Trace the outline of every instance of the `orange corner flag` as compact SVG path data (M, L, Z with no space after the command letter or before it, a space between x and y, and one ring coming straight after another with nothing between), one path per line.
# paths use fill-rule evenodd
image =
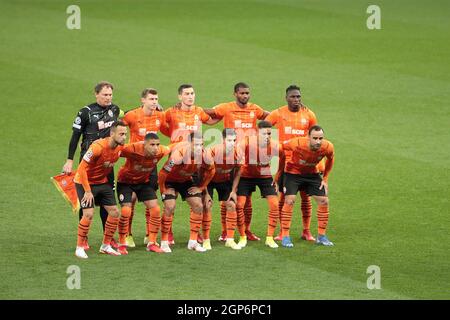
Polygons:
M71 205L73 212L76 213L80 207L76 190L74 180L74 174L72 173L69 175L63 173L52 177L51 178L54 184L57 189L61 194Z

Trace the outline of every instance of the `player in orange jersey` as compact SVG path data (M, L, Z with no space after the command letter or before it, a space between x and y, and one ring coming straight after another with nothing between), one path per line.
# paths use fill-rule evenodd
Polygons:
M237 250L242 249L234 240L234 231L237 225L237 213L236 209L237 197L237 189L240 177L243 156L236 144L237 136L235 129L223 129L222 134L223 142L206 149L209 153L214 161L216 171L214 176L208 185L207 190L212 200L215 188L220 202L225 204L226 208L226 225L227 237L225 246ZM203 217L203 236L204 238L203 247L207 248L211 248L210 242L209 231L212 218L211 206L205 203Z
M270 113L266 120L272 123L278 130L278 136L280 143L295 137L303 137L307 136L309 130L312 126L317 124L317 119L314 113L306 106L302 103L301 96L301 91L299 87L295 85L291 85L286 90L286 97L287 105L279 108ZM312 208L311 198L303 191L301 191L301 207L303 227L301 238L310 241L316 241L310 231L310 227ZM281 218L281 210L284 204L283 183L283 176L285 161L289 161L291 154L288 150L284 154L288 160L280 156L279 167L279 171L276 175L280 177L278 180L279 190L279 210ZM280 233L274 240L281 240L281 226Z
M187 140L191 132L201 131L203 122L211 125L216 123L220 120L214 120L200 107L195 105L195 92L193 86L189 84L182 84L178 90L178 99L181 102L165 111L165 118L167 125L167 132L171 142L174 143Z
M280 144L271 138L272 128L270 122L264 121L258 122L258 132L257 136L247 136L240 145L241 146L245 161L242 170L237 192L237 203L238 225L240 236L239 246L245 247L247 240L245 233L244 218L244 206L247 198L251 196L255 190L257 185L260 190L262 197L266 198L269 206L268 224L267 235L265 244L272 248L277 248L278 246L273 239L273 234L277 224L278 218L278 207L277 186L272 176L270 163L273 157L278 156L281 148Z
M204 123L212 125L218 122L220 120L215 120L205 113L201 107L195 105L195 99L196 95L193 86L189 84L182 84L178 89L178 95L179 103L165 111L165 117L167 126L167 130L163 133L170 137L171 144L182 141L186 141L190 134L197 131L202 132L202 124ZM172 229L169 230L169 242L171 245L175 243ZM199 234L199 242L203 242Z
M86 259L88 257L84 249L84 245L88 234L94 211L94 203L103 207L108 213L108 217L105 226L103 242L100 248L100 253L115 255L120 255L120 253L114 250L111 246L110 242L117 228L119 220L119 211L116 205L113 188L108 182L108 176L112 170L115 163L119 158L122 149L126 139L127 129L123 122L120 121L113 124L110 130L110 137L97 140L91 145L85 154L77 170L74 180L83 215L79 223L77 245L75 253L77 257Z
M150 132L155 133L161 131L168 136L164 113L159 105L158 100L159 99L157 90L150 88L145 88L141 94L141 106L138 107L127 112L122 120L130 129L130 143L141 141L143 141L145 136ZM134 240L132 234L132 223L134 215L134 211L136 200L136 196L133 192L131 211L129 219L128 230L126 240L128 247L135 247ZM156 191L158 188L156 166L150 176L150 186ZM147 226L151 217L150 210L146 209L145 218L146 216ZM144 239L144 244L148 245L148 231Z
M117 192L121 209L121 215L119 223L119 252L122 254L128 254L126 247L127 247L126 237L128 230L128 226L132 203L132 195L135 194L138 200L144 203L146 210L151 214L147 220L147 233L149 240L146 251L163 252L156 244L156 239L160 226L160 208L157 200L156 191L150 183L150 177L151 173L156 167L159 160L170 153L170 148L160 145L159 137L155 133L151 132L145 136L144 141L134 143L126 145L122 151L121 156L127 159L125 163L121 168L118 175Z
M223 119L223 128L232 128L236 130L237 134L237 141L240 142L245 136L256 135L257 130L256 121L265 119L269 112L265 111L258 105L249 102L250 96L250 87L242 81L234 86L234 93L235 101L220 104L211 109L206 109L205 112L215 119ZM252 216L252 208L251 197L248 198L244 208L246 233L248 240L256 241L261 239L251 232L250 227ZM219 240L225 241L226 237L226 228L225 219L226 213L225 206L222 202L221 206L222 226L222 234Z
M203 207L202 194L215 173L214 162L206 152L203 147L203 138L199 132L192 132L189 136L188 141L183 141L174 146L169 158L160 171L158 177L160 190L164 204L164 211L161 226L161 249L167 252L172 252L169 246L168 235L172 224L177 195L180 194L183 200L187 201L191 209L190 216L190 239L187 246L189 250L194 250L200 252L207 251L198 242L198 232L202 224L203 216ZM205 203L212 201L207 193L204 200ZM194 174L197 174L198 179L194 179Z
M324 139L324 133L322 127L315 125L309 129L309 136L295 138L285 141L283 145L283 150L292 152L290 159L286 161L284 185L285 202L282 209L281 221L282 231L282 245L285 247L293 247L289 234L293 208L297 192L302 190L313 197L317 203L318 227L318 235L316 243L327 246L331 246L334 244L326 237L326 229L328 222L329 211L328 188L328 177L334 163L334 148L331 142ZM317 164L325 157L325 166L322 178L320 175Z

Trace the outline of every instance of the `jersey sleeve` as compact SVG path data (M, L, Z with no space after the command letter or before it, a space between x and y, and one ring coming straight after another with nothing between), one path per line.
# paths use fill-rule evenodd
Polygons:
M171 152L171 150L168 146L160 145L160 149L159 154L160 152L161 157L163 157L167 155Z
M333 159L334 157L334 145L330 142L328 142L328 145L326 151L326 157L330 159Z
M173 150L169 158L164 165L163 168L165 171L170 173L176 165L178 165L182 164L183 160L183 149L177 149Z
M317 118L314 112L310 110L309 109L309 113L310 121L309 126L311 127L315 125L317 125L318 121L317 122Z
M279 118L279 114L278 110L274 110L264 119L269 122L274 126L277 124Z
M130 126L130 122L131 124L133 120L133 114L131 110L129 111L127 111L122 119L122 123L123 121L125 125Z
M96 144L92 144L84 155L82 159L82 161L84 161L87 163L91 163L97 159L101 154L101 150L102 148Z
M126 144L121 151L120 156L121 157L127 158L131 156L135 151L135 144L133 143L131 144Z
M73 123L72 127L73 131L83 132L85 127L86 127L89 122L89 110L87 107L83 107L77 114L77 115L74 120Z
M255 104L256 110L255 115L256 113L256 118L259 120L263 120L264 118L264 113L265 115L264 111L260 106L256 105Z
M213 108L213 109L215 113L218 118L223 118L225 114L226 110L225 108L225 104L220 104L214 107Z
M201 108L199 106L199 114L200 118L203 123L207 122L211 117Z
M283 143L283 150L294 151L295 149L298 145L298 140L297 138L293 138L293 139L288 140Z

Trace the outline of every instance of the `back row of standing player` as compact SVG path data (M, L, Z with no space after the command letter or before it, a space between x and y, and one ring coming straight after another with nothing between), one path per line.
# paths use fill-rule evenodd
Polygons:
M189 204L191 233L188 248L200 252L211 249L210 234L212 197L214 188L218 193L221 206L222 233L219 239L225 241L226 246L238 250L246 246L247 240L260 240L250 230L252 212L251 195L257 185L269 203L269 221L265 244L272 248L279 247L274 240L281 240L284 247L293 247L289 232L295 196L300 189L302 201L303 240L315 241L309 229L312 208L310 195L316 198L318 205L319 236L316 242L326 245L332 245L325 234L328 217L327 178L333 163L333 146L323 138L323 131L318 125L314 113L301 103L300 87L292 85L286 89L286 105L270 113L250 101L250 87L242 82L234 86L235 101L218 105L212 109L203 109L195 105L195 91L191 85L179 86L179 103L165 112L159 110L158 93L153 89L144 89L141 98L142 105L126 113L119 125L113 121L98 121L101 116L82 115L86 108L93 109L93 104L81 109L73 124L74 134L82 131L84 143L86 128L95 121L99 132L112 126L110 136L91 145L88 152L82 147L83 158L76 175L75 180L83 212L79 225L76 255L86 259L87 235L92 217L94 202L105 208L109 215L104 224L104 239L100 252L116 255L127 253L126 246L135 246L131 234L131 220L136 197L145 204L147 228L145 242L149 251L170 252L170 245L174 243L171 227L178 192ZM191 134L200 131L203 123L212 125L223 119L224 126L223 142L204 152L202 135ZM104 81L96 86L97 106L101 106L104 117L117 115L118 107L112 104L113 85ZM117 191L122 213L117 209L110 179L113 166L119 155L128 159L119 172ZM277 154L281 155L275 184L270 171L270 159ZM170 149L159 144L158 131L170 137L171 144ZM156 195L158 181L164 205L164 211L161 217ZM63 170L68 173L73 169L70 157L73 153L73 136L69 149L69 158ZM169 158L156 178L156 163L170 152ZM323 178L318 175L317 163L323 158L327 158L326 167L322 168ZM279 143L270 138L273 124L278 130ZM125 142L126 130L123 125L130 127L130 144L120 147ZM280 219L282 228L279 236L273 238L275 228ZM119 245L116 245L112 236L119 225ZM187 163L186 158L193 159L195 155L203 155L199 162ZM238 244L234 240L234 231L237 225L240 236ZM156 237L161 228L161 246L156 245ZM256 150L254 162L251 162L252 150ZM221 162L232 154L233 160ZM90 177L100 174L102 170L103 177ZM201 228L203 240L198 234ZM278 199L277 190L282 191ZM110 132L103 131L104 137Z

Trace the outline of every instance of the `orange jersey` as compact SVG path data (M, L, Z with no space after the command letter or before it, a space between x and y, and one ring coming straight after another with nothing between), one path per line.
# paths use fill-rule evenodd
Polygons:
M77 170L74 180L77 183L86 185L84 174L79 171L82 170L87 173L87 180L88 184L102 184L108 182L107 176L112 170L115 163L119 158L123 146L118 146L113 149L109 146L110 138L109 136L108 138L100 139L93 142L84 156Z
M118 175L118 182L130 184L147 183L150 177L150 174L154 169L159 161L171 151L168 147L160 145L158 152L155 156L146 156L144 150L144 142L135 142L137 143L127 144L123 149L120 156L126 158L126 162L120 169Z
M286 161L285 168L285 172L293 174L311 174L318 173L317 165L323 158L327 158L325 165L324 179L327 176L334 161L334 148L332 143L324 139L320 148L316 152L310 149L309 137L299 137L288 140L283 143L283 150L287 150L292 152L291 159Z
M219 144L213 146L207 150L211 157L214 161L215 169L216 169L215 174L211 181L214 182L229 182L231 179L231 173L235 168L239 168L243 162L243 156L239 148L235 148L227 154L225 148L224 144Z
M145 115L143 107L142 106L129 111L125 115L122 120L130 129L130 143L132 143L144 140L146 134L150 132L157 133L160 129L162 125L165 125L165 119L164 112L154 110L151 115Z
M317 119L314 113L310 109L305 106L300 107L299 111L295 112L290 111L287 106L283 106L273 111L267 116L265 120L270 122L274 126L278 129L279 140L281 144L286 141L295 137L304 137L308 135L308 131L312 126L317 124Z
M257 128L256 123L257 119L262 119L264 114L264 110L259 106L253 103L249 103L243 108L239 107L235 101L231 102L223 103L216 106L213 109L215 113L218 118L223 118L224 128L232 128L245 133L252 132L255 136Z
M214 162L208 153L204 149L201 155L191 153L191 144L187 142L181 142L173 147L172 153L170 154L169 158L164 165L162 170L167 171L167 176L166 181L171 182L185 182L191 180L194 173L199 172L199 170L203 168L209 170L214 167Z
M190 133L196 131L201 130L202 124L209 120L210 116L204 112L202 108L197 106L193 106L190 111L181 110L181 107L172 107L165 111L165 120L168 126L168 131L170 138L171 143L182 141L186 141Z
M258 136L250 136L245 139L243 144L240 145L242 152L244 156L244 164L242 168L241 177L252 178L265 178L272 177L271 169L270 165L271 161L274 156L278 156L282 148L280 144L276 140L271 140L269 144L265 146L260 146L258 143Z

